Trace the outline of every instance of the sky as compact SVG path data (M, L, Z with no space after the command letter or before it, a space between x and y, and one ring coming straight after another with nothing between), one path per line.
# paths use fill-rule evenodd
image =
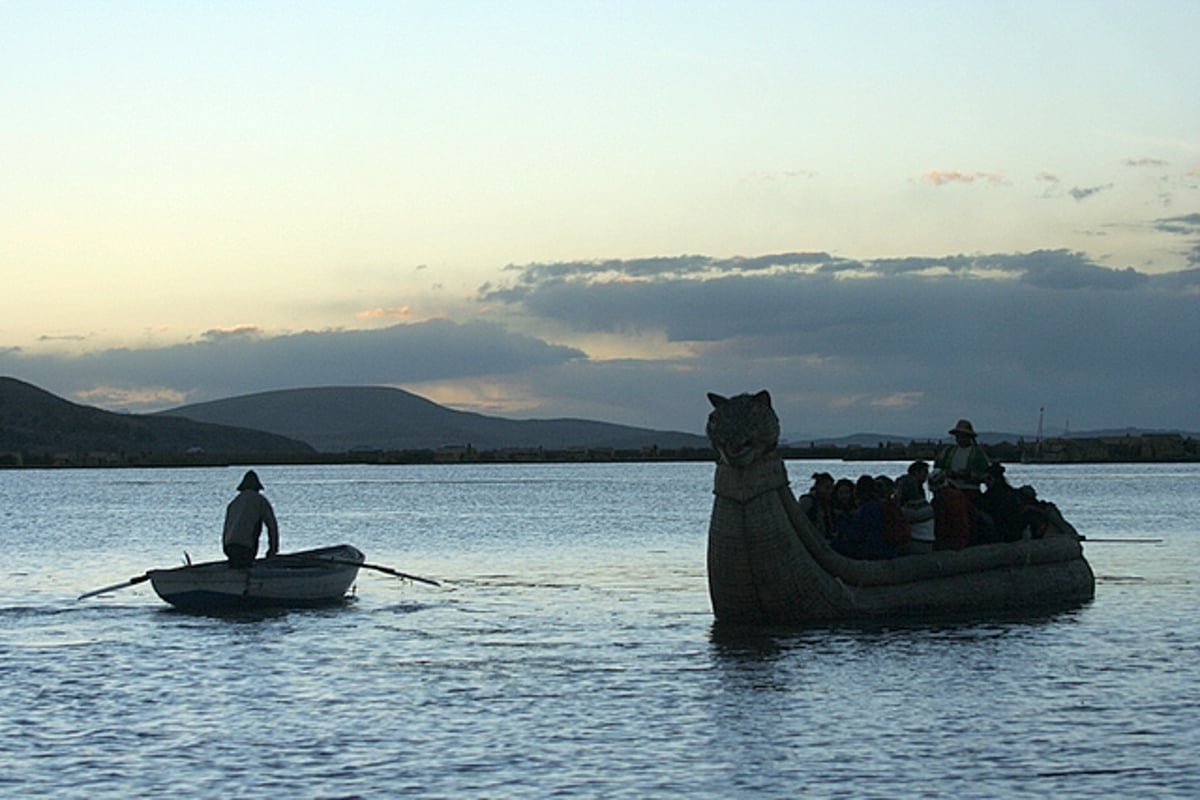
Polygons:
M456 409L519 419L569 417L700 433L710 406L705 394L770 391L786 435L820 437L866 432L940 436L964 416L979 430L1033 433L1043 413L1047 429L1200 429L1200 60L1194 53L1200 6L1195 0L984 2L583 2L80 2L0 0L0 371L76 402L132 413L275 389L344 385L396 386Z

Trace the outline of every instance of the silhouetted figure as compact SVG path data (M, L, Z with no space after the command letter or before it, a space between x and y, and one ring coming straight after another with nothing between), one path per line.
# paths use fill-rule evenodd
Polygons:
M963 491L976 506L980 498L980 486L989 463L989 459L983 449L977 442L977 437L970 420L960 419L954 427L948 432L955 437L955 443L943 449L937 457L935 466L944 471L949 483Z
M836 526L833 515L833 508L834 478L827 472L813 473L813 482L811 490L798 498L798 505L820 534L826 538L832 538L836 533Z
M1003 464L993 463L986 470L984 481L986 489L982 496L980 508L989 518L991 525L990 537L992 541L1016 541L1025 537L1026 523L1024 509L1025 504L1019 491L1010 485L1005 477L1005 468Z
M934 469L930 476L929 485L933 496L932 503L935 513L935 550L961 550L970 544L972 507L964 492L957 487L950 484L943 469Z
M227 506L223 536L223 549L232 568L248 568L255 559L262 530L265 524L268 534L268 548L266 554L269 558L279 552L279 537L276 517L270 503L261 493L263 486L256 473L251 469L244 476L238 487L238 494Z
M933 552L935 541L935 511L925 496L920 478L910 473L901 477L897 482L898 501L902 512L910 527L910 537L908 542L902 546L900 551L902 555L913 555Z
M834 541L834 549L843 555L858 559L886 559L895 557L898 553L896 547L885 540L884 533L885 521L883 507L876 493L876 480L867 474L859 478L856 484L856 498L858 505L854 518Z

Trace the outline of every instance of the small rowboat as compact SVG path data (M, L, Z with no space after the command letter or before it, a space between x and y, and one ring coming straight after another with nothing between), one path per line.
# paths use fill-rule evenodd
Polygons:
M207 612L268 608L312 607L336 604L343 601L365 559L364 554L355 547L346 544L257 559L249 568L238 569L230 567L226 561L198 563L170 569L154 569L146 573L156 593L164 600L180 610Z

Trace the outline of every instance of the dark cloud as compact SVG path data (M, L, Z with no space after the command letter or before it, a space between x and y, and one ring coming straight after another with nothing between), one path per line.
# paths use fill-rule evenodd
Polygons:
M1159 219L1155 221L1155 227L1162 232L1187 235L1200 235L1200 212L1186 215Z
M0 371L20 377L57 393L80 396L95 386L136 387L173 387L190 402L270 389L330 385L371 385L456 379L465 376L502 375L548 365L558 365L586 356L580 351L511 332L495 324L479 322L457 323L443 319L418 324L399 325L377 330L313 331L271 337L249 328L205 332L202 341L154 349L112 349L74 357L24 356L18 353L0 353Z
M46 334L38 337L38 341L45 342L62 341L73 342L84 341L89 337L79 334L57 335L52 335Z
M690 276L687 269L673 269L665 258L654 280L630 281L620 262L608 262L603 273L568 265L534 265L516 281L520 290L486 289L484 298L518 304L525 311L582 331L614 333L631 330L662 330L675 341L712 341L738 335L746 331L803 330L833 324L864 324L864 319L878 320L896 313L905 318L935 297L940 302L989 302L1022 286L1040 289L1128 291L1148 283L1152 278L1132 269L1114 270L1092 263L1084 254L1062 250L1027 253L850 261L821 254L798 259L787 255L758 257L753 263L777 267L736 272L729 261L709 260L703 281ZM683 257L685 267L695 266L695 257Z
M827 253L782 253L752 257L735 257L722 259L698 255L687 255L621 260L617 259L508 265L504 271L518 273L511 285L499 287L486 283L479 291L480 299L513 302L526 298L533 288L542 290L555 284L583 280L607 280L616 277L633 281L673 277L681 279L733 273L741 274L802 266L826 265L832 259Z
M1159 219L1155 221L1154 226L1159 231L1171 234L1175 234L1184 236L1195 237L1189 244L1190 248L1186 253L1187 262L1191 265L1200 265L1200 212L1186 215Z
M105 397L96 387L161 388L159 406L278 388L343 384L413 385L435 381L480 381L530 392L541 405L518 416L575 417L700 433L707 413L705 394L771 389L787 432L804 436L838 435L864 431L938 437L958 417L967 416L984 429L1033 433L1039 408L1047 409L1047 422L1069 418L1074 429L1138 426L1200 430L1200 371L1191 368L1200 345L1200 268L1160 274L1104 267L1080 252L1050 251L858 260L821 253L787 253L735 258L690 255L646 259L544 263L510 267L506 284L483 287L478 296L527 330L566 331L579 342L594 334L636 334L669 342L670 357L591 360L580 350L490 323L441 320L374 330L331 330L271 336L257 330L207 331L197 342L150 350L112 350L66 359L0 350L0 370L70 397ZM1196 214L1156 221L1185 236L1200 224Z
M1075 200L1080 202L1096 194L1113 188L1114 184L1111 183L1107 184L1088 187L1074 187L1068 192Z
M201 333L201 338L210 342L235 341L242 341L251 340L262 335L263 331L259 328L254 326L238 326L233 328L223 329L211 329Z
M576 277L543 281L525 274L518 303L523 312L585 332L658 331L695 349L695 359L658 363L668 377L655 383L676 390L725 392L769 388L799 420L789 427L815 432L866 430L930 431L929 421L975 413L995 427L1027 424L1045 404L1096 426L1200 426L1200 379L1195 370L1180 370L1200 344L1200 316L1195 313L1196 271L1156 275L1100 266L1079 252L1059 251L851 262L827 257L785 269L736 274L713 262L701 281L663 262L654 281L626 281L620 262L608 262L606 276L566 265L549 273ZM600 380L611 391L640 394L640 386ZM605 372L610 364L572 364L573 371Z

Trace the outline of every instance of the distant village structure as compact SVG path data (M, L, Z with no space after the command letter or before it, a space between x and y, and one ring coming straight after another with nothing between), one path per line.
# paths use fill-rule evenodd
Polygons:
M1117 462L1184 462L1200 460L1200 443L1197 439L1177 433L1155 433L1073 438L1060 437L1030 442L1020 438L1015 442L1001 442L982 445L991 460L1009 463L1094 463ZM945 442L929 441L913 441L906 444L882 442L875 446L850 445L845 447L811 445L807 447L783 447L786 458L842 458L848 460L877 460L932 459Z
M633 449L575 447L563 449L532 447L480 450L468 444L454 444L432 449L394 450L359 448L343 453L218 454L194 448L176 453L153 453L129 451L44 452L0 451L0 467L59 467L194 466L261 464L329 464L338 463L385 464L415 464L691 461L709 461L714 457L710 448L660 448L655 446ZM1086 438L1052 438L1041 441L998 442L982 445L991 459L1007 463L1046 463L1187 462L1200 461L1200 440L1172 432ZM780 451L785 459L816 459L858 461L897 461L933 458L946 442L931 440L903 442L882 441L873 446L860 444L781 444Z

